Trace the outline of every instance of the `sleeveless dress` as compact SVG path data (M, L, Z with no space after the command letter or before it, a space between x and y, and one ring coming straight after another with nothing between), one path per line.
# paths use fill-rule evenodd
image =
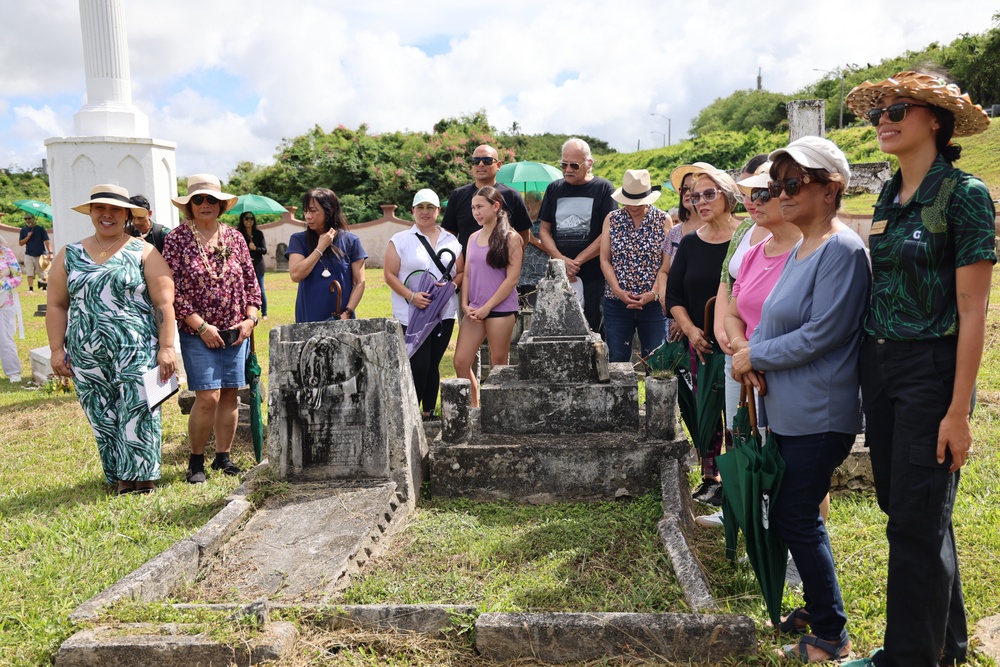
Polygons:
M158 334L143 272L142 253L145 242L134 238L103 264L95 264L79 242L66 247L67 284L70 298L65 346L70 361L79 402L92 427L107 484L116 484L118 480L147 481L159 479L161 462L161 412L148 410L140 375L155 365L158 348Z
M482 307L494 296L507 276L507 267L499 269L490 266L486 259L489 250L488 246L478 246L477 241L481 231L477 231L470 238L467 250L467 257L466 270L469 283L468 301L470 307L474 309ZM516 290L512 288L506 298L494 307L490 312L516 312L518 308L518 299Z

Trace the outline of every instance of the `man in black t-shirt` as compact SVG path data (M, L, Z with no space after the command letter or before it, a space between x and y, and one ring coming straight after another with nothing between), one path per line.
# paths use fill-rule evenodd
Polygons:
M585 316L592 330L603 334L601 303L605 283L599 260L600 240L604 220L608 214L618 208L611 196L615 189L611 182L593 175L591 171L593 161L589 145L580 138L572 138L563 143L561 165L564 178L548 185L539 215L541 222L539 235L544 248L551 257L564 260L569 278L582 280L583 284Z
M456 235L464 250L471 235L480 228L472 215L471 202L476 192L482 187L492 186L499 190L504 200L504 207L508 214L512 228L520 234L525 243L540 246L539 240L530 233L531 221L524 200L519 192L507 186L496 182L496 175L502 163L495 148L487 145L480 145L475 150L471 158L471 173L475 182L453 190L449 198L441 226Z

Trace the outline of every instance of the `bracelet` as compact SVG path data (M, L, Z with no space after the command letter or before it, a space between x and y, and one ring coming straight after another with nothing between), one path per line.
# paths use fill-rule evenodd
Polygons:
M738 336L730 342L730 347L731 347L739 340L743 340L748 342L748 339L745 338L741 336Z
M406 300L408 304L412 304L413 299L415 296L416 292L412 290L411 289L411 293L408 299L406 299Z
M200 336L204 333L208 326L207 320L203 320L203 321L199 328L197 329L196 333L199 337Z

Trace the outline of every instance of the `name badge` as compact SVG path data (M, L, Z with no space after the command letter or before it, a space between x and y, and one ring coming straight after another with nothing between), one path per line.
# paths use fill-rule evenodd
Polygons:
M873 222L869 234L883 234L886 228L888 220L881 220L879 221Z

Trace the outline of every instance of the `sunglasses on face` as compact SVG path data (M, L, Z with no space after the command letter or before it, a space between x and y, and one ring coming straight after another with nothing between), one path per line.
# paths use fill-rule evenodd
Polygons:
M802 186L810 183L813 179L810 176L806 175L800 178L796 177L790 178L783 181L771 181L768 186L770 197L777 198L781 194L782 190L790 197L796 196L799 192Z
M564 162L566 161L560 163L561 169L564 171L568 169L575 171L579 170L582 166L581 163L573 162Z
M489 166L493 164L498 161L496 158L490 157L482 157L476 156L471 158L472 165L476 165L483 164Z
M219 200L213 196L209 195L199 195L201 194L192 196L191 201L194 205L199 206L203 204L206 200L211 206L219 203Z
M701 201L705 201L706 203L711 202L716 200L719 194L718 190L714 188L710 188L700 192L692 192L690 196L690 202L695 205L699 204Z
M772 196L767 188L753 188L749 196L751 202L763 204L768 202Z
M884 108L872 109L866 112L867 117L872 125L878 125L883 113L887 113L890 122L898 123L902 121L905 117L907 109L911 107L918 108L930 108L930 105L924 105L913 103L897 103Z

